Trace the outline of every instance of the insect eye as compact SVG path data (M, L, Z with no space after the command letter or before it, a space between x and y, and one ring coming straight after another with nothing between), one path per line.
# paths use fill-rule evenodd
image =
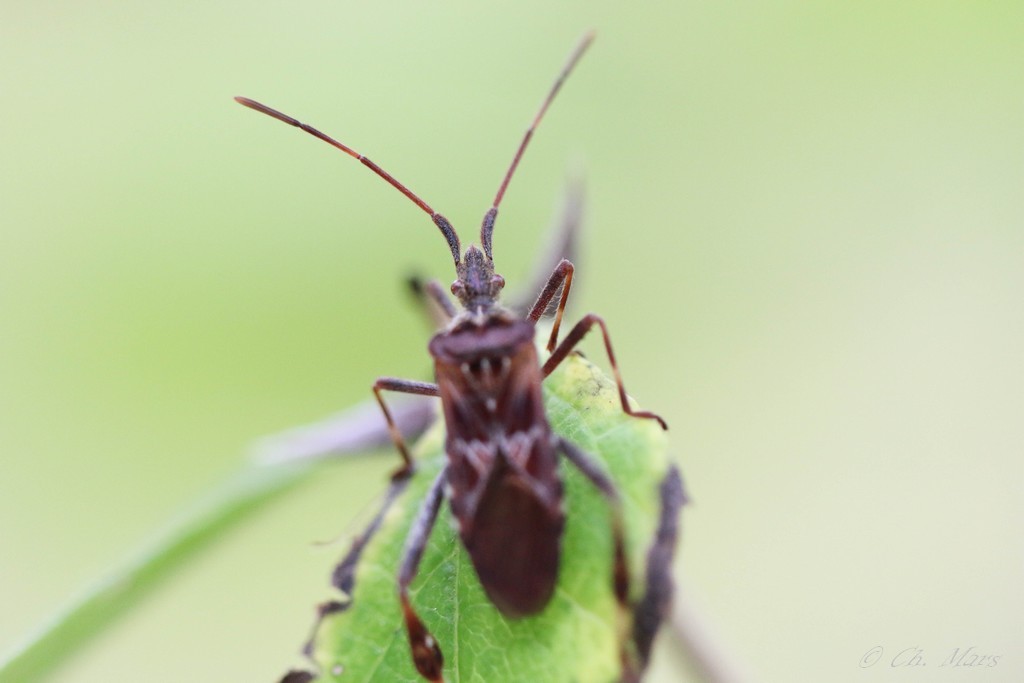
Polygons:
M492 276L491 281L492 287L499 290L505 286L505 279L500 275L496 274Z
M456 296L460 296L464 290L464 285L461 280L457 280L452 283L450 290L452 294Z

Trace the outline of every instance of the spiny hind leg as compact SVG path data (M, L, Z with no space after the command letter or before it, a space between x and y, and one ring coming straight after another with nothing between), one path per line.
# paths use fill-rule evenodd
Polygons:
M447 481L447 467L437 476L417 514L406 540L397 581L399 597L414 665L421 676L432 683L443 683L443 656L439 645L427 629L411 604L408 593L408 588L418 572L420 562L436 520L443 499L444 487Z
M624 534L620 496L614 483L592 457L569 440L559 437L559 449L568 459L605 497L611 510L613 545L613 587L616 597L624 606L628 599L630 578L628 564L626 560Z
M644 593L636 604L633 611L633 638L641 670L645 668L649 660L654 639L661 625L670 614L675 590L671 569L679 535L679 512L687 500L681 476L677 467L672 465L659 485L659 496L661 503L658 524L654 539L647 552L644 586Z
M616 486L594 458L567 439L559 438L559 449L566 457L602 494L609 504L611 516L613 549L612 587L620 608L619 632L620 658L622 665L622 683L633 683L639 680L641 669L640 665L627 646L632 630L631 620L632 608L629 598L631 580L625 546L624 527L620 497Z

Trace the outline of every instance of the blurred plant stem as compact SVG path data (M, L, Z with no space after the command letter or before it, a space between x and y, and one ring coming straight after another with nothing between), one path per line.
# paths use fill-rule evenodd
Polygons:
M681 648L683 656L689 668L698 679L707 683L749 683L753 679L738 660L730 655L715 635L710 624L690 598L691 592L681 586L677 586L677 595L674 601L669 624L672 636Z
M183 512L180 516L101 580L86 589L9 651L0 655L0 683L33 683L44 680L124 613L137 605L181 566L269 501L302 481L317 468L315 463L261 464L255 462L246 466Z

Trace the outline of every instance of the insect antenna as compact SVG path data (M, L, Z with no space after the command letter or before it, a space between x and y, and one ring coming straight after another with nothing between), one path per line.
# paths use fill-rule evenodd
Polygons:
M554 98L573 69L593 40L595 35L592 30L583 37L570 56L569 60L563 68L526 132L518 148L498 190L491 207L485 215L481 229L481 243L485 254L489 260L493 261L492 252L492 239L494 224L498 209L509 183L534 132Z
M424 201L399 181L367 157L313 127L290 116L246 97L234 97L235 101L242 105L300 129L346 153L360 162L398 190L429 215L444 236L454 257L455 265L459 264L461 251L458 237L450 223L444 216L434 210Z

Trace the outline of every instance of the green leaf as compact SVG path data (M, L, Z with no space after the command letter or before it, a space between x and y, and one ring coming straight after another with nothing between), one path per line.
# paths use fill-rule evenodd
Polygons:
M599 491L563 458L561 469L565 481L567 517L559 579L553 599L539 615L517 620L505 619L487 598L453 526L447 504L443 506L410 593L415 607L445 653L444 678L450 683L497 683L519 681L566 683L570 681L608 683L622 679L621 647L631 647L631 617L619 606L612 590L612 542L609 505ZM354 589L323 616L310 645L310 654L320 670L321 681L377 681L422 683L413 666L397 598L396 577L407 532L428 489L444 463L442 424L426 433L416 448L417 472L387 509L375 534L365 547L354 574ZM630 417L623 412L614 383L581 356L572 355L544 382L545 402L552 428L600 460L615 482L621 495L631 582L631 602L639 601L644 593L648 556L662 516L661 483L677 475L667 452L665 434L654 421ZM663 601L663 595L655 590L654 599Z

